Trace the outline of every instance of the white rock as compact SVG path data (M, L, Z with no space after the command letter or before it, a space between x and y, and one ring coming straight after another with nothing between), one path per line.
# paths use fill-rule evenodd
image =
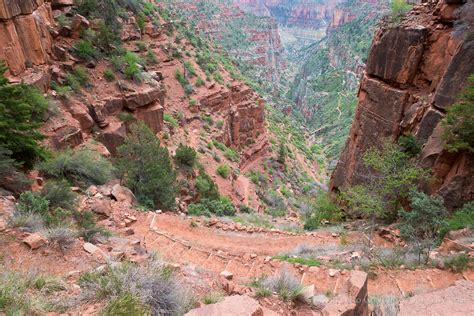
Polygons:
M333 277L337 274L338 270L333 269L329 269L328 274L330 277Z
M223 271L219 274L223 277L228 280L232 280L233 278L233 273L230 272L230 271L224 270L226 271Z
M97 251L99 251L99 248L96 246L90 243L86 242L87 243L84 243L83 247L85 251L91 254L93 254Z

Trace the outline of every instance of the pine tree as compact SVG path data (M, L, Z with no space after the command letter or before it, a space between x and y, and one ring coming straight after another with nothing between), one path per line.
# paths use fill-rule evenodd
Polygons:
M27 167L31 167L36 159L45 157L46 151L39 143L44 137L38 130L42 123L42 115L47 109L48 103L38 90L30 86L23 84L10 84L4 74L7 68L4 62L0 62L0 143L3 147L11 152L11 158L23 164Z
M174 207L176 192L176 174L172 166L170 157L167 148L160 146L160 142L149 128L141 121L130 126L131 131L124 144L118 148L119 155L118 168L123 175L127 186L134 192L139 202L147 207L169 209Z

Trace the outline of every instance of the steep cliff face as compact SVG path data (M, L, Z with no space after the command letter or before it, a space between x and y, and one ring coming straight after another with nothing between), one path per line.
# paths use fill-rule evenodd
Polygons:
M173 4L180 8L180 13L188 16L197 29L216 42L222 45L224 49L238 59L245 63L255 66L259 76L266 80L270 80L275 81L279 79L279 74L283 65L282 54L282 47L278 29L278 25L274 19L267 14L257 14L257 16L251 15L242 10L239 6L207 2L200 0L190 0Z
M301 1L281 0L234 0L234 3L240 6L245 10L259 16L266 15L264 16L270 15L276 19L280 25L310 28L320 28L330 24L333 17L333 12L338 3L344 2L346 0L305 0Z
M408 16L398 25L386 23L376 34L370 51L366 69L358 94L358 104L348 140L335 170L332 175L331 187L334 191L345 185L350 185L362 182L365 171L362 161L362 155L367 148L380 143L387 138L396 141L402 134L413 134L423 146L420 161L426 167L432 169L437 180L430 188L432 193L438 193L444 197L448 207L459 207L463 202L474 198L474 158L465 154L450 154L443 149L440 121L444 117L446 109L455 102L456 97L465 85L468 76L474 72L474 42L469 34L472 30L472 16L474 11L472 2L462 5L462 1L436 1L415 6Z
M50 27L53 22L51 7L50 3L39 0L14 1L0 0L0 60L5 60L12 75L18 75L25 71L27 67L45 64L48 59L48 55L51 51L52 43L52 38L49 32Z

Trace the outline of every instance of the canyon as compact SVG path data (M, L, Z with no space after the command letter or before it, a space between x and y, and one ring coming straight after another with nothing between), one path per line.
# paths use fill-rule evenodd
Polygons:
M0 163L25 176L21 189L2 185L16 179L10 174L0 173L0 313L96 315L128 314L133 315L391 315L430 312L442 315L470 313L474 278L472 221L468 218L474 194L474 160L471 152L449 152L444 143L442 122L474 72L473 1L439 0L418 3L396 16L384 0L318 0L146 1L0 0L0 60L7 64L6 80L0 80L0 93L15 86L34 87L48 107L38 118L39 143L47 154L29 167L11 159L0 143ZM435 233L447 229L421 251L404 235L401 217L391 224L375 218L352 216L348 203L337 194L351 186L367 183L370 171L363 162L367 149L398 141L402 136L412 136L421 147L416 163L432 173L435 179L422 189L431 196L441 196L448 209ZM96 168L110 169L103 180L77 181L84 173L91 179L104 171ZM168 205L154 201L156 191L173 197ZM452 227L446 228L458 214L468 214ZM104 23L107 17L118 28L110 30ZM6 113L4 103L0 99L0 115Z

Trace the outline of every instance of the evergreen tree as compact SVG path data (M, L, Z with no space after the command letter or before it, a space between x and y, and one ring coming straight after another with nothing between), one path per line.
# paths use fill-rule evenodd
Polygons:
M123 175L127 186L134 192L139 202L147 207L169 209L174 207L176 192L176 174L173 169L167 148L160 146L160 142L149 128L141 121L130 126L131 131L124 144L118 148L119 155L118 168Z
M38 90L30 86L23 84L10 84L8 80L4 75L7 69L5 62L0 62L0 142L6 150L11 151L11 158L23 164L27 167L31 167L36 159L45 157L46 151L38 142L45 137L37 130L42 124L42 116L47 109L48 105L47 101Z
M459 98L458 102L447 109L447 114L443 122L444 132L443 136L446 142L447 151L454 152L464 151L468 153L474 153L474 75L471 75L468 80L468 84Z

